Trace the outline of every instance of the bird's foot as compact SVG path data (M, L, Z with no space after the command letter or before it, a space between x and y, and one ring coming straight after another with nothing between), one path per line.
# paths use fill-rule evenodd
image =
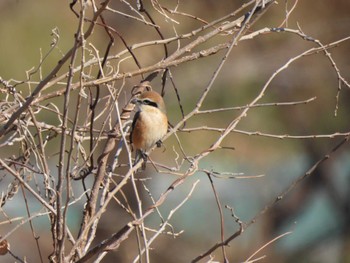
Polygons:
M156 144L159 149L162 145L164 143L160 140L159 139L156 143Z
M142 151L141 152L141 157L143 160L142 166L142 170L145 170L146 168L147 161L148 159L148 155Z

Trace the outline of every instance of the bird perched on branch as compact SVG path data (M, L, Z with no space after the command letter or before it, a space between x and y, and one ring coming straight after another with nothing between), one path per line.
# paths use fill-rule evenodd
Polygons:
M132 127L130 135L130 141L136 151L135 160L135 164L142 158L144 162L141 169L145 169L147 160L147 156L146 152L151 149L154 145L161 146L162 142L161 140L167 132L168 122L166 114L166 110L165 105L163 99L157 92L151 91L146 91L141 94L139 98L132 100L132 102L138 106L138 110L135 115L133 120Z

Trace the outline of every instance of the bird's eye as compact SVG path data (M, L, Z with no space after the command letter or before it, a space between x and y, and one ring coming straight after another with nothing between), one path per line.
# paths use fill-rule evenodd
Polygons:
M156 102L155 104L155 102L148 99L145 99L141 102L145 105L147 105L152 106L157 108L158 106Z

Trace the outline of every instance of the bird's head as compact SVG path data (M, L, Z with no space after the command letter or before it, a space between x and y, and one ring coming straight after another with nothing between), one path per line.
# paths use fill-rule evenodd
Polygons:
M157 108L165 114L166 112L166 110L163 98L156 92L152 91L145 91L147 92L143 92L139 97L140 98L133 99L132 102L133 103L139 106L140 110L151 109L148 107L152 107Z

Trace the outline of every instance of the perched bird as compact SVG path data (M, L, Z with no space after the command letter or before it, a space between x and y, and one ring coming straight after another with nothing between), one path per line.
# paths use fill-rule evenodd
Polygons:
M158 148L162 144L161 140L163 136L167 133L168 122L166 114L166 110L165 105L163 99L157 92L151 91L146 91L141 94L139 98L133 100L132 102L138 106L138 110L135 115L133 120L132 127L130 135L130 141L132 144L134 149L136 149L135 164L142 158L144 162L141 169L145 169L147 160L146 152L156 144Z

